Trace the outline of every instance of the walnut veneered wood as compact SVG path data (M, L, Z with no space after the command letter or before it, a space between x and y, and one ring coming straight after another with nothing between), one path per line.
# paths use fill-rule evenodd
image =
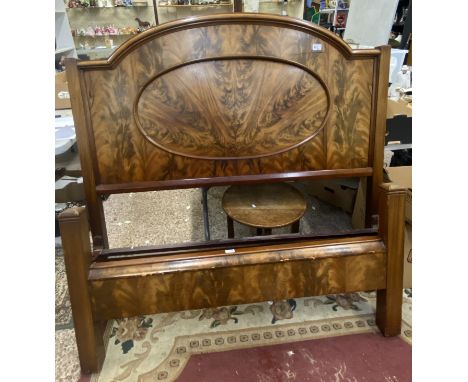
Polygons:
M297 189L290 185L285 183L248 185L245 186L239 185L232 186L224 193L222 201L223 208L228 216L238 222L249 226L261 228L276 228L290 225L300 219L304 214L306 210L307 204L303 196Z

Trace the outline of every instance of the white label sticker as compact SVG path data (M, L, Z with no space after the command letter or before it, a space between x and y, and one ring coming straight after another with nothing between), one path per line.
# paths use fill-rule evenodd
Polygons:
M70 99L70 97L69 92L65 91L60 91L57 95L59 99Z
M324 50L322 48L322 44L320 43L316 43L312 44L312 51L320 51Z
M226 254L230 254L235 253L235 249L229 249L225 250L225 252Z

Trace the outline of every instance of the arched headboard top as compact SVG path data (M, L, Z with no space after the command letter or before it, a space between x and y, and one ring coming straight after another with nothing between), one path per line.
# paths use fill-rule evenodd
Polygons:
M206 27L216 25L216 26L233 24L242 25L258 25L273 26L301 31L301 32L312 35L336 48L346 59L357 59L372 58L378 56L380 53L378 49L364 49L354 50L340 38L328 30L307 21L290 17L269 14L255 13L229 13L185 18L165 23L147 30L131 38L117 48L107 60L102 60L84 61L79 63L79 67L84 70L103 69L110 69L115 67L124 58L135 49L149 41L177 31Z
M80 150L87 152L88 170L83 174L100 193L184 187L202 184L235 183L239 181L276 181L287 178L305 178L316 174L370 176L374 165L374 143L378 111L379 81L384 79L381 62L382 52L388 49L353 50L337 36L325 29L308 22L283 16L239 13L195 17L167 23L150 29L129 40L117 49L109 59L100 61L79 61L71 59L67 62L67 70Z

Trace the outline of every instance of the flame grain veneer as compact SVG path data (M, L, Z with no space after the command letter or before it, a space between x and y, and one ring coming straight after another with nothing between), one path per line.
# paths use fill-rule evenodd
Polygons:
M381 186L389 54L389 47L354 51L333 34L307 22L280 16L253 14L228 14L178 20L152 28L125 42L107 61L67 61L67 73L84 179L87 207L68 210L60 216L62 238L81 367L84 372L98 371L103 361L102 324L107 319L154 313L296 297L378 289L377 322L385 336L397 335L400 329L403 246L404 189ZM378 214L379 229L325 237L286 236L235 240L164 248L108 249L101 194L233 184L266 183L288 180L320 179L347 176L367 178L367 220ZM234 254L226 254L224 250L233 248ZM93 243L88 242L90 229Z

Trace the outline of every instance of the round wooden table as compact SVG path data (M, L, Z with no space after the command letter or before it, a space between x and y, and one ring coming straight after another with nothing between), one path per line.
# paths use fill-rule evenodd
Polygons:
M267 234L271 234L272 228L277 228L292 225L292 233L298 233L300 221L306 210L307 204L301 193L294 187L286 183L275 183L271 184L249 185L236 185L229 187L223 195L222 204L223 208L227 215L228 233L229 238L234 238L234 220L245 225L257 228L257 235Z

